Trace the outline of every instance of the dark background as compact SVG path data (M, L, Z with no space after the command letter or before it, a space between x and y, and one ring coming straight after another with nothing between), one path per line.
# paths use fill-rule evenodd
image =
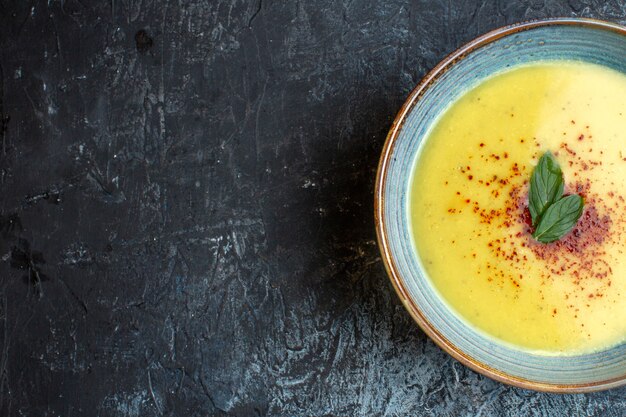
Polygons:
M512 388L476 374L450 358L425 337L398 302L380 261L373 224L373 186L378 156L393 117L420 77L451 51L485 31L522 20L552 16L588 16L626 23L626 2L620 1L293 1L156 1L126 0L0 1L0 416L339 416L468 415L521 416L626 416L626 388L586 395L548 395Z

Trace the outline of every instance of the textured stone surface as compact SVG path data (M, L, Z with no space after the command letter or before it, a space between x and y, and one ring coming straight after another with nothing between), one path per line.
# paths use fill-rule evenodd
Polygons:
M409 91L445 54L488 29L527 19L551 16L592 16L625 23L625 1L361 1L117 0L0 1L0 416L400 416L404 415L471 416L626 416L626 389L586 395L546 395L508 387L469 371L432 344L404 312L387 280L374 239L372 195L376 164L388 127Z

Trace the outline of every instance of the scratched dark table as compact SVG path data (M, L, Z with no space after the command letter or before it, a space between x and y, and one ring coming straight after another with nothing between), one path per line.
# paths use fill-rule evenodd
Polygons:
M0 0L0 416L513 416L626 416L626 388L585 395L552 395L511 388L470 371L435 346L414 324L389 285L376 245L373 223L373 185L378 158L390 123L410 90L445 55L484 31L523 20L553 16L588 16L626 23L626 1L510 1L488 2L410 1L140 1L12 1Z

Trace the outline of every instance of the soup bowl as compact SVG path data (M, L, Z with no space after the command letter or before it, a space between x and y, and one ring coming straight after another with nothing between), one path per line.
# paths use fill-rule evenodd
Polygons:
M393 286L404 305L416 322L434 342L456 359L472 369L496 380L523 388L553 392L587 392L611 388L626 384L626 343L592 353L573 355L550 355L526 350L501 342L474 328L451 309L438 293L421 265L412 240L409 209L411 176L422 145L429 130L447 108L466 92L493 75L515 66L539 62L563 60L581 61L601 65L626 73L626 28L617 24L595 20L564 18L524 23L501 28L481 36L452 53L427 74L409 96L393 123L384 146L377 174L375 197L375 217L378 240L384 263Z

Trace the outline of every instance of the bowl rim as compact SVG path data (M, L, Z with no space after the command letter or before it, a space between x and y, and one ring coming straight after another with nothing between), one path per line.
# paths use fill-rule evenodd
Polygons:
M506 36L536 28L550 26L577 26L611 31L626 36L626 27L616 23L591 18L570 18L562 17L528 21L504 26L486 33L470 41L448 55L426 74L408 96L394 120L385 141L379 162L375 184L374 213L378 244L386 271L395 291L414 320L427 335L442 349L464 365L481 374L503 383L522 388L545 392L564 393L583 393L604 390L626 385L626 373L620 377L584 384L556 384L539 382L514 376L490 366L471 357L443 336L426 318L419 307L410 296L393 258L389 247L388 236L384 220L385 185L390 158L397 139L407 116L426 91L451 67L475 50L483 46Z

